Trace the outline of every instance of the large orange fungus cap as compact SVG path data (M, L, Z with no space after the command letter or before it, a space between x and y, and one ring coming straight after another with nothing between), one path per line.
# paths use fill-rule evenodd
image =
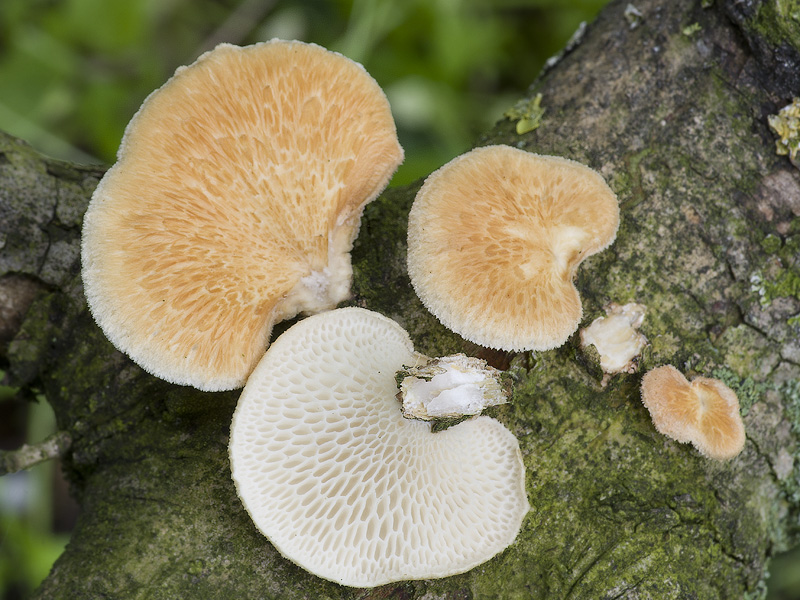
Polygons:
M295 315L329 309L348 297L352 275L349 253L358 230L362 208L384 188L403 157L387 99L373 78L356 62L312 44L276 40L243 48L224 44L200 57L192 66L179 68L165 85L150 95L128 126L116 162L97 187L84 221L82 253L84 286L91 312L108 338L147 371L172 382L214 391L241 387L264 352L274 323Z

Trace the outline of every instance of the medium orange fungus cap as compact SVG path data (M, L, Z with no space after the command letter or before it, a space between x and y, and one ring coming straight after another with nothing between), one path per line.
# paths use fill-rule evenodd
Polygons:
M691 442L701 454L713 459L726 460L734 457L740 453L745 443L745 430L739 411L739 403L736 394L722 382L713 378L698 377L689 382L674 366L667 365L650 370L643 378L641 387L642 401L649 411L656 429L661 433L683 443Z
M477 148L453 160L429 176L418 193L410 213L408 233L408 269L411 281L423 304L446 326L476 344L503 350L546 350L562 345L577 328L583 311L573 280L581 261L609 246L615 238L619 222L619 210L616 196L597 172L577 162L559 157L537 155L506 146L499 145Z
M169 381L212 391L241 387L264 352L274 323L295 315L329 309L348 297L352 273L349 255L364 206L384 188L403 157L387 98L360 64L313 44L275 40L243 48L224 44L200 57L192 66L180 68L164 86L150 95L127 127L116 162L97 187L84 220L82 252L84 288L92 313L109 340L146 370Z

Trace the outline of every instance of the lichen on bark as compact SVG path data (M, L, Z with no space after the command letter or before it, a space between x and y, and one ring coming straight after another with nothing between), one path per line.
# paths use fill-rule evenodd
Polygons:
M783 48L779 58L800 73L797 42L790 32L777 41L758 34L771 13L766 2L677 2L637 1L638 25L631 30L624 15L627 0L612 2L575 47L534 83L527 96L542 94L543 118L536 129L519 136L514 122L505 118L480 140L579 160L600 171L620 198L621 224L615 245L583 263L576 281L584 302L583 326L591 322L609 302L640 302L649 307L641 331L650 341L641 358L641 371L669 362L690 375L719 376L740 395L748 439L743 453L731 462L713 462L657 433L639 399L640 373L619 373L602 388L596 354L582 352L577 335L559 350L511 357L475 348L441 326L413 295L405 270L405 222L417 185L389 191L367 207L353 254L354 303L396 318L410 333L418 350L432 356L463 352L490 356L509 367L516 384L511 404L488 410L517 434L524 459L531 510L514 545L469 573L437 581L399 583L369 591L349 589L315 578L281 557L253 527L235 494L227 463L228 428L237 393L209 394L167 384L150 377L111 347L90 317L83 300L78 265L79 223L100 171L48 161L10 138L0 138L0 289L11 290L9 282L32 281L38 294L0 355L16 385L43 390L54 407L59 425L74 440L65 467L83 509L71 542L38 593L38 597L197 598L642 598L760 598L770 555L798 543L800 504L800 324L800 296L784 273L796 272L800 211L800 175L785 157L777 157L765 117L786 103L787 83L764 49ZM700 27L689 37L681 31L696 22ZM766 287L763 295L752 280L757 274Z

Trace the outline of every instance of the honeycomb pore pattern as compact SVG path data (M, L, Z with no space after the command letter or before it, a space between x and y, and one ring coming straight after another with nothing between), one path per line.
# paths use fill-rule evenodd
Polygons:
M230 449L233 477L239 494L256 525L284 555L315 575L350 586L369 587L400 580L441 577L463 572L491 558L514 540L528 507L524 486L524 470L516 438L499 421L481 416L433 434L428 423L402 418L394 375L401 366L413 360L413 348L407 333L389 318L361 309L348 307L303 319L275 341L247 382L233 420Z

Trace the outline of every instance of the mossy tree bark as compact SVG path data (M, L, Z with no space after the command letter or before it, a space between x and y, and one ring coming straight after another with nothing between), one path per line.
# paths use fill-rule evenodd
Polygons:
M761 598L768 557L797 543L800 504L800 172L778 155L765 119L800 93L800 9L794 0L682 2L638 1L635 28L624 16L627 0L611 2L574 48L532 86L546 111L540 128L520 136L511 121L500 122L480 143L505 143L540 153L571 157L599 170L619 195L622 223L614 246L584 263L576 280L584 301L584 325L601 314L604 303L642 302L648 310L642 330L651 342L641 359L641 371L669 362L685 372L720 377L739 393L748 435L744 452L731 462L714 462L656 433L639 399L640 374L617 375L603 388L595 354L581 352L576 335L561 349L529 356L490 355L496 363L511 364L517 378L513 402L492 412L518 436L527 470L527 488L532 509L515 544L483 566L444 580L395 584L374 590L354 590L315 578L281 557L255 529L237 498L229 473L226 440L237 393L210 394L167 384L142 372L107 342L86 309L78 270L81 217L102 171L47 160L14 139L0 136L0 357L21 394L41 390L55 408L58 425L73 441L64 463L82 512L69 545L38 592L38 597L193 598ZM354 304L382 312L406 326L421 351L431 355L460 351L483 353L440 326L416 300L405 274L405 220L417 186L387 192L367 208L354 252Z

